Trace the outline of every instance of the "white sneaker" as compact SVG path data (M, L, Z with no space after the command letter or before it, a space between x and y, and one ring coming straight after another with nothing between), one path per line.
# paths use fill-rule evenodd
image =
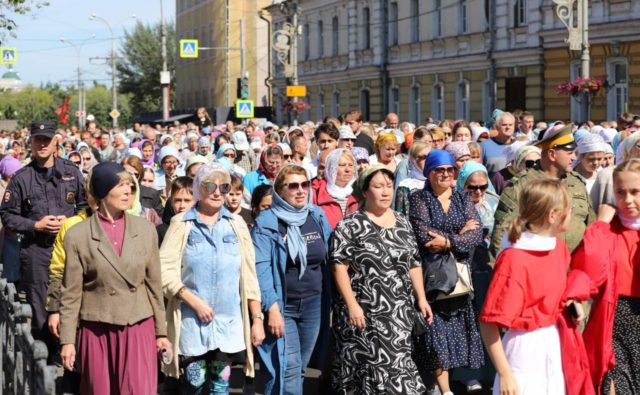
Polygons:
M442 394L443 395L454 395L454 393L450 391L448 391Z
M442 394L438 386L436 384L436 386L428 390L427 389L426 395L442 395Z

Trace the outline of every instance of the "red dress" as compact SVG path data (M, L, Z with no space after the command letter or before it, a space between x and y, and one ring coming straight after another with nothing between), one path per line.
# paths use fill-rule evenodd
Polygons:
M583 335L586 347L589 351L589 362L593 381L599 390L605 374L615 366L615 357L613 347L613 330L616 307L619 295L640 297L640 291L637 280L633 278L633 263L638 261L638 255L639 231L625 229L616 216L610 224L601 221L597 221L588 226L583 237L583 241L573 253L572 269L584 271L592 280L597 288L597 294L592 305L589 320Z
M564 241L557 239L555 249L548 251L535 251L516 248L508 248L501 252L497 259L492 279L479 320L496 324L505 328L530 331L550 326L557 325L560 338L563 371L565 378L572 378L565 381L567 395L594 394L593 385L590 379L586 353L582 339L576 327L566 313L564 307L567 300L571 299L582 300L587 299L591 288L591 281L584 273L577 271L567 274L570 262L570 253Z

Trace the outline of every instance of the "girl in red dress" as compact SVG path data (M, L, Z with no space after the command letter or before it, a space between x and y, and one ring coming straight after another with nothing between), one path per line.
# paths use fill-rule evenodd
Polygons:
M557 395L593 393L593 387L588 379L588 367L580 362L585 360L584 348L574 323L564 317L563 312L568 304L572 306L576 320L582 319L583 313L580 304L574 302L568 297L576 293L568 280L567 273L570 262L570 254L565 242L555 236L567 230L571 212L571 204L567 189L557 180L542 179L532 181L523 188L519 200L519 216L512 225L508 235L503 242L503 249L498 256L489 290L479 319L482 338L498 373L495 378L493 395ZM590 282L585 273L573 273L586 290L582 292L583 299L588 296ZM565 376L582 383L578 388L569 388L565 382ZM565 350L570 350L573 362L564 360ZM498 327L508 329L501 342Z
M598 220L586 228L582 243L574 252L572 263L572 270L581 270L587 273L597 287L588 323L584 332L584 341L588 351L592 378L601 394L640 394L640 225L640 159L631 159L617 166L613 172L613 188L617 209L607 205L601 205L598 211Z

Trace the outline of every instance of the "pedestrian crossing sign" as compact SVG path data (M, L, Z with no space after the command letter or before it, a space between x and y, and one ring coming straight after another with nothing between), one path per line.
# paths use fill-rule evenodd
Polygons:
M8 65L12 65L17 63L17 48L0 48L0 64Z
M198 39L183 39L179 41L180 47L180 58L198 58Z
M254 102L251 100L236 100L236 106L235 113L237 118L254 118Z

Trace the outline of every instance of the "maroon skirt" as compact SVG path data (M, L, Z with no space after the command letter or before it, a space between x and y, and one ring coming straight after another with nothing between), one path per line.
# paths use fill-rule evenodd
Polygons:
M88 321L81 321L80 326L78 344L81 377L80 394L104 395L119 394L157 394L157 362L154 318L150 317L132 325L124 326Z

